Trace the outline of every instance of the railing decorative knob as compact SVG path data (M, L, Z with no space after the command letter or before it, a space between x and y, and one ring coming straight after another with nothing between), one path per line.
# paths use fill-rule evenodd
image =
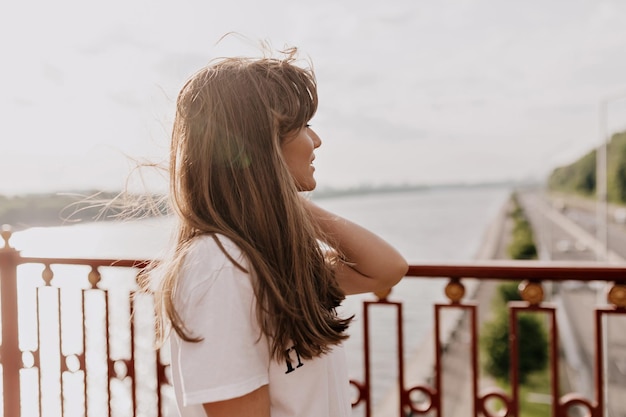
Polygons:
M610 289L607 294L607 300L610 304L614 305L619 308L626 308L626 285L622 284L614 284Z
M521 296L523 300L534 306L539 305L543 301L544 297L544 291L541 283L536 282L522 281L519 286L519 291Z
M88 275L88 279L93 289L97 288L99 283L101 279L101 275L97 267L93 266L92 267L92 268Z
M459 278L451 278L445 288L445 294L452 303L459 303L462 299L465 294L465 286L461 283Z
M46 286L50 286L51 284L51 280L53 279L54 275L53 271L51 269L49 264L46 264L44 269L42 272L42 278L44 281Z
M374 292L379 301L385 301L390 294L392 290L392 288L387 288L389 289L386 289Z
M12 230L10 226L11 225L3 224L5 225L2 225L1 231L0 233L4 242L4 248L7 249L11 248L11 247L9 242L12 235Z

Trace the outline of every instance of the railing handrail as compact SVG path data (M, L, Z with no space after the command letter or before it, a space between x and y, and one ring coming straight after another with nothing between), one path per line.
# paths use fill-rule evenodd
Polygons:
M149 260L135 259L117 259L95 258L70 258L48 257L20 257L17 264L35 264L58 265L84 265L96 267L125 267L144 268L153 262Z
M524 280L577 281L626 281L626 264L605 264L597 262L576 262L523 260L505 261L491 260L489 261L450 262L435 263L423 262L410 264L407 276L419 277L464 278L478 278L488 280Z
M580 262L521 260L480 260L476 261L442 262L411 262L406 277L435 278L477 278L489 280L520 280L525 279L559 281L626 281L626 264L609 264L597 262ZM18 264L38 263L50 265L86 265L98 267L128 267L145 268L153 261L142 259L72 258L52 257L18 257Z

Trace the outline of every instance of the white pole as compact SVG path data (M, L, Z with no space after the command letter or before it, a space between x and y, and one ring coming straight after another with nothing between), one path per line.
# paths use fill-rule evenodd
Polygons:
M607 124L607 106L608 100L603 100L600 105L599 115L600 145L598 148L596 156L596 196L597 200L596 221L596 235L597 239L600 244L600 248L596 255L596 259L601 262L607 261L608 257L608 221L607 184L607 157L608 149Z
M621 95L608 98L601 101L599 115L600 136L601 142L597 152L596 167L597 219L596 233L598 242L600 243L600 249L597 254L598 261L607 261L609 252L608 233L608 203L607 186L608 174L607 170L608 148L610 137L608 122L608 106L610 102L626 98L626 95ZM604 297L606 293L606 287L596 289L597 305L603 305L607 303ZM607 388L609 384L608 377L608 360L601 364L604 369L604 381L599 381ZM604 334L600 335L603 339L604 353L604 357L608 359L608 335L605 330ZM604 402L605 406L603 417L608 417L608 388L604 392ZM604 329L606 329L607 318L604 316Z

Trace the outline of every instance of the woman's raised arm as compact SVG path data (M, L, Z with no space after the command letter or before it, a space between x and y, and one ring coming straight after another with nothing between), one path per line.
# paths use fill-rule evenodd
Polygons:
M345 260L337 268L336 277L341 288L345 294L353 294L378 291L390 288L403 278L409 269L406 261L398 251L380 237L366 229L348 220L330 212L303 198L304 205L322 230L332 241Z

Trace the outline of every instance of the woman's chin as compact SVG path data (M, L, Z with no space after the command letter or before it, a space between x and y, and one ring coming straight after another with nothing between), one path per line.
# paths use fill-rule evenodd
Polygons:
M301 183L297 185L298 189L298 191L303 192L308 192L313 191L316 187L316 182L315 180L311 180L304 184Z

